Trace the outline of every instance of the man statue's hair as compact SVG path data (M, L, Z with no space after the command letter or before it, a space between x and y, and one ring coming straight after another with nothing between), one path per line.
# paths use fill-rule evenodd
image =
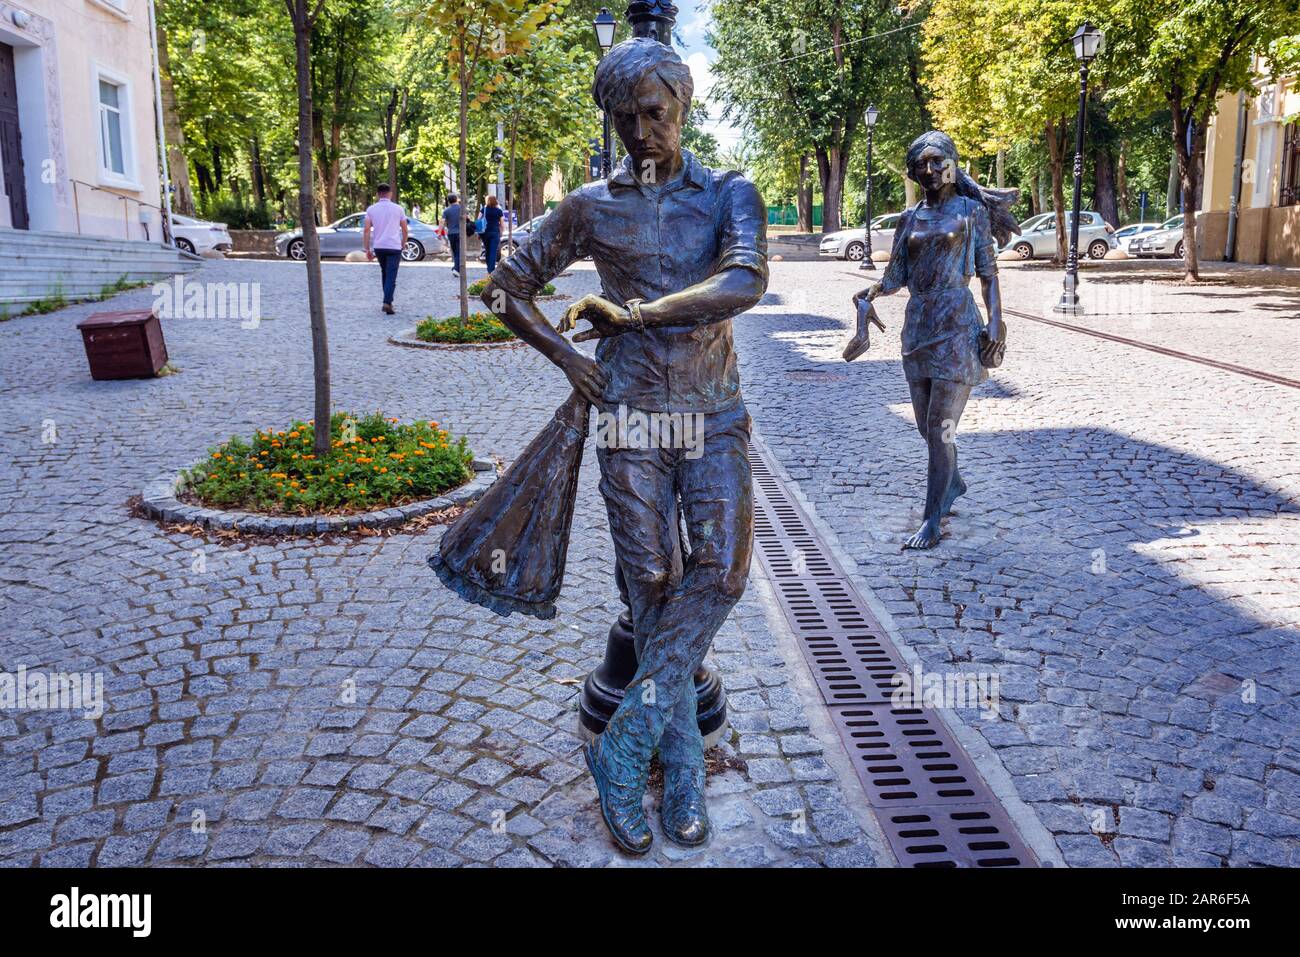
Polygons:
M601 59L595 73L592 89L593 99L602 110L613 111L629 101L637 84L647 75L654 73L684 106L689 108L693 94L693 82L689 68L671 47L647 37L636 37L617 44Z

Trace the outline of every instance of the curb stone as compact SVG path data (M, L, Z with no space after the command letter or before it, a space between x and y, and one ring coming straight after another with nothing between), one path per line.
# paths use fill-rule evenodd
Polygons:
M387 341L391 344L411 348L438 350L479 350L506 347L516 347L524 344L522 340L515 338L498 342L476 343L443 343L429 342L415 338L415 327L401 331L389 337Z
M323 516L287 516L218 509L186 503L176 498L183 485L183 472L160 476L146 484L141 494L141 508L149 517L166 522L192 524L207 528L239 531L243 533L287 536L310 535L354 530L359 527L381 529L400 525L411 519L475 500L492 485L496 477L495 464L488 460L474 457L471 464L474 474L468 482L439 496L363 513Z

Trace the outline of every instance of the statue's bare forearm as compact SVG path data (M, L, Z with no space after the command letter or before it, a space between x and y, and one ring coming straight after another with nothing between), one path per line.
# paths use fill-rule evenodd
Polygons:
M577 351L569 341L555 330L532 300L516 298L490 281L481 294L482 301L522 340L541 353L558 366Z
M729 318L754 306L763 296L767 285L759 274L747 268L734 267L725 269L694 285L641 306L641 315L646 327L662 326L700 325Z
M988 318L991 322L995 318L1001 322L1002 312L999 278L995 275L989 278L982 279L982 292Z

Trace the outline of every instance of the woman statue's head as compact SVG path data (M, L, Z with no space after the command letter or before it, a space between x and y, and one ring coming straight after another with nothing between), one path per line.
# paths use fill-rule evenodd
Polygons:
M1006 243L1012 234L1020 234L1019 225L1009 209L1019 197L1019 189L999 189L982 187L961 169L956 145L948 135L940 131L932 130L916 138L909 147L906 156L907 175L929 193L937 193L950 183L956 193L978 201L988 209L992 231L1000 244Z

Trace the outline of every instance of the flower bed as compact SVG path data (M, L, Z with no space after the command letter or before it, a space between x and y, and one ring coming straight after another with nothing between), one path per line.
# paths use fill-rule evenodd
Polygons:
M331 451L322 458L313 454L314 424L295 421L287 430L258 432L251 443L237 436L210 451L208 459L184 473L184 491L204 505L283 515L334 514L372 510L435 496L470 480L472 456L463 437L455 440L435 422L399 423L375 413L360 418L337 412L331 419Z
M494 315L486 312L476 312L463 320L458 316L439 319L427 318L418 324L415 334L418 339L426 342L449 343L480 343L505 342L516 338L513 332Z

